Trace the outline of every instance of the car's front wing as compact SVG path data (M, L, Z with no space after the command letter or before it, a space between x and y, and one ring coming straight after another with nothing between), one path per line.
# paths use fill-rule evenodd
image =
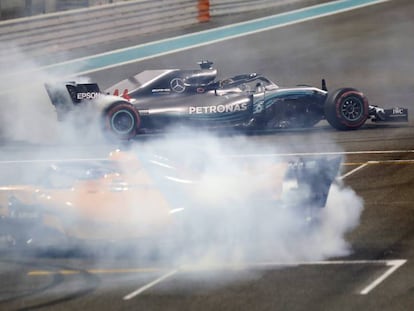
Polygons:
M370 105L369 108L369 115L371 116L371 120L374 122L408 122L408 109L406 108L394 107L395 108L386 109L375 106Z

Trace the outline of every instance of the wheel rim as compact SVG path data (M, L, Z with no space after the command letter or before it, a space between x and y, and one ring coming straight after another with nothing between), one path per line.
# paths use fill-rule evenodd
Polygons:
M132 113L126 110L121 110L119 111L118 111L112 116L111 121L111 127L114 132L118 134L125 134L129 133L133 129L135 125L135 121L134 117Z
M350 96L352 97L347 97L343 102L341 106L341 113L344 118L349 121L358 121L361 117L363 115L364 109L364 105L363 101L359 98L355 96Z

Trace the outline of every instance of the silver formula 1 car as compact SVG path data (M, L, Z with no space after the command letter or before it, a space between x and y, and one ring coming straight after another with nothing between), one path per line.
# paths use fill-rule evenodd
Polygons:
M102 117L102 123L105 130L112 135L122 139L129 139L140 133L163 130L172 125L176 124L207 128L231 128L247 130L256 130L312 127L325 118L333 128L340 130L354 130L359 128L369 119L374 122L408 122L408 109L397 107L390 109L385 109L368 104L366 96L359 90L352 88L343 88L329 92L323 79L321 88L309 86L280 87L266 77L255 73L243 74L216 81L217 70L212 67L213 63L209 61L201 61L200 69L192 70L173 69L155 70L147 70L119 82L102 92L96 83L83 83L69 82L62 86L46 84L46 88L60 120L64 119L69 114L86 106L96 108L98 115Z

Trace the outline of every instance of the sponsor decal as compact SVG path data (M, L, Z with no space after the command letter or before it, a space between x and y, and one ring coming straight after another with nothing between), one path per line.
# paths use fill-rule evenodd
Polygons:
M129 96L129 92L128 89L125 89L121 97L122 97L127 100L129 100L132 98Z
M94 99L98 97L100 93L96 92L87 92L83 93L78 93L77 92L76 97L78 100L82 100L86 99L89 100Z
M192 106L189 107L189 114L206 114L225 113L242 111L246 111L248 108L248 104L246 103L230 103L232 104L222 105L206 106L202 106L198 107Z
M159 88L157 89L152 89L152 93L160 93L169 92L172 90L168 88Z
M261 113L264 109L264 102L265 101L261 100L259 101L255 103L254 102L253 114L257 114Z

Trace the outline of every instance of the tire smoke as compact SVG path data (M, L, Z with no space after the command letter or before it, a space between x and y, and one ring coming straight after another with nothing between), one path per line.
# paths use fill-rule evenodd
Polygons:
M136 171L129 165L119 168L117 175L131 177L132 171L134 180L141 178L131 189L140 189L141 197L112 196L114 206L107 209L107 222L115 225L103 225L102 236L107 236L110 243L105 249L104 255L95 257L96 265L112 260L116 262L122 248L122 256L135 257L138 263L141 259L148 264L167 264L179 267L215 266L263 261L272 261L284 263L327 259L336 256L345 256L352 251L344 236L358 224L363 205L362 201L353 190L337 182L332 185L325 208L310 212L308 206L301 206L291 209L280 203L280 197L283 193L286 159L278 157L242 157L247 154L277 154L279 150L286 150L290 147L282 145L271 147L262 142L253 142L252 138L239 135L219 136L211 133L179 128L170 130L170 134L152 139L138 140L129 145L128 152L140 161ZM98 144L103 144L99 126L92 122L87 129L76 125L77 116L65 123L59 124L43 84L46 81L62 81L59 77L37 70L38 66L17 52L16 61L22 69L32 69L33 74L11 74L2 77L0 123L0 137L5 140L29 142L33 144L59 142L59 147L70 151L74 143L89 141L91 150ZM121 230L114 220L128 218L129 224L136 222L137 226L145 226L148 235L144 242L132 234L131 239L122 244L112 240ZM152 236L151 229L161 224L154 210L160 206L151 201L148 188L153 190L169 207L170 224ZM76 211L81 217L68 218L64 209L57 209L58 215L70 229L82 227L84 219L83 210ZM125 188L122 183L102 184L94 192L122 192ZM309 193L296 193L283 199L292 202ZM25 168L23 175L30 176L39 172L38 168ZM84 193L71 192L71 200L83 200ZM82 243L74 248L90 251L91 247ZM312 147L312 141L300 142L302 148ZM40 153L29 155L33 160L45 157ZM45 195L54 191L43 185ZM97 202L90 198L91 208ZM69 170L74 171L79 166L75 165ZM241 155L236 160L231 154Z

